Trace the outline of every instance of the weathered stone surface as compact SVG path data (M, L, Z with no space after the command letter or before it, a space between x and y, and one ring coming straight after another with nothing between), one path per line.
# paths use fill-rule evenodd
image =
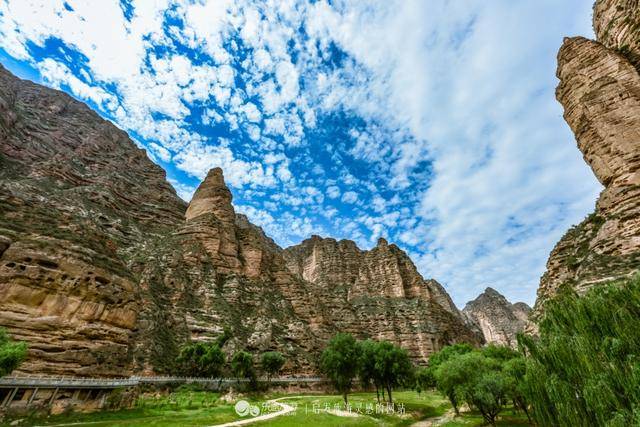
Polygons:
M99 376L120 376L136 373L171 373L181 345L190 340L210 341L228 329L232 334L223 351L230 353L241 347L255 353L276 349L288 355L287 372L314 373L319 350L336 331L345 330L362 337L386 338L406 346L417 361L425 361L431 352L449 342L480 340L469 330L444 289L434 280L424 280L404 252L383 240L371 251L360 251L353 242L311 238L319 247L305 243L285 251L235 210L221 170L212 168L188 206L177 197L161 169L121 131L77 101L62 93L18 79L0 67L0 323L17 339L29 341L29 358L19 369L27 373Z
M417 362L425 362L429 354L447 344L462 341L480 343L482 338L474 334L465 324L464 319L440 284L433 280L424 280L406 254L394 244L389 244L385 239L379 239L377 246L368 251L360 250L353 241L312 236L298 245L285 249L283 254L289 269L299 277L313 284L319 292L318 298L331 312L323 318L323 323L330 325L329 331L341 330L348 331L362 338L370 337L395 342L410 350Z
M527 323L529 314L531 309L528 305L522 302L511 304L505 297L495 290L489 287L474 300L469 302L462 311L470 323L481 330L486 343L492 343L500 345L505 345L513 347L517 347L517 334L523 331Z
M552 251L539 287L535 310L538 315L545 301L555 295L562 284L566 284L581 292L599 283L633 274L640 268L640 76L637 67L640 20L640 13L637 0L598 0L594 8L594 28L598 38L598 42L579 37L565 39L558 55L557 75L560 81L556 92L557 98L564 108L564 117L575 134L578 146L597 178L605 187L597 201L595 211L580 224L570 229Z
M636 67L640 67L640 1L636 0L597 0L594 5L593 24L594 30L598 41L609 48L619 52L628 58Z
M30 346L29 358L21 369L28 372L85 375L121 375L128 370L139 305L136 295L136 280L127 266L133 244L144 240L144 236L165 233L167 226L180 222L185 206L165 179L164 171L152 163L143 151L135 147L126 134L69 96L16 78L0 66L0 326L7 327L15 338L27 340Z

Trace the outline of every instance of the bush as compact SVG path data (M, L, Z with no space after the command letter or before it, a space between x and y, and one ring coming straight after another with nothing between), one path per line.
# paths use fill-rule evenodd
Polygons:
M270 381L272 376L280 372L286 361L285 357L279 352L272 351L270 352L266 352L262 354L261 361L262 368L267 374L268 380Z
M27 344L23 342L16 342L11 339L4 328L0 328L0 377L4 376L11 373L14 370L26 359L27 353Z

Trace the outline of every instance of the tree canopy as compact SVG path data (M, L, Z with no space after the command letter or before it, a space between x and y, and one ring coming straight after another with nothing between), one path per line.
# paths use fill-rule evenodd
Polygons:
M225 364L225 355L217 344L199 342L190 344L182 348L177 360L179 369L182 375L200 377L216 377L220 376Z
M285 364L286 360L282 353L275 351L270 351L262 354L261 358L261 362L262 368L267 374L269 381L271 377L279 372Z
M231 370L235 377L240 378L247 378L255 382L255 376L256 378L252 355L247 352L242 350L236 352L233 356L231 360Z
M519 340L527 356L524 390L530 401L534 419L541 425L573 426L580 425L598 425L617 426L640 425L640 275L631 280L596 286L583 296L579 296L569 288L564 289L556 298L546 303L543 317L539 323L539 339L521 336Z
M351 334L341 333L337 333L329 342L327 347L321 355L320 362L321 371L328 377L338 392L342 393L345 405L348 403L347 396L353 385L353 381L358 372L359 366L361 349L356 340Z

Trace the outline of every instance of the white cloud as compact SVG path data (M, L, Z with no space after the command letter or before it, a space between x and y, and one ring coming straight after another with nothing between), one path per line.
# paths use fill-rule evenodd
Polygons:
M336 186L331 186L327 188L326 193L329 198L334 199L339 197L341 193L340 188Z
M354 203L358 200L358 196L356 192L352 191L348 191L344 193L343 194L341 200L346 203L350 203L350 204Z
M13 57L31 62L49 85L63 88L98 105L109 118L146 141L151 155L199 179L212 167L221 165L230 184L253 201L244 200L248 215L283 243L317 232L343 235L367 246L378 234L411 246L422 272L445 283L459 305L472 298L488 284L513 298L531 302L549 250L565 230L591 210L600 187L583 162L553 97L556 52L564 35L589 34L591 5L580 0L523 2L380 0L327 2L222 0L193 2L164 0L136 2L132 20L125 19L118 1L85 2L70 1L73 11L66 10L62 1L15 1L0 2L0 46ZM53 37L65 46L64 57L31 57L30 43L41 48ZM346 117L346 134L316 141L310 135L332 129L322 121L327 118ZM189 198L192 188L173 181L181 197ZM323 203L339 198L349 207L323 207ZM326 229L317 218L329 219L334 228ZM241 43L246 48L242 56L233 48ZM218 132L230 132L228 139L217 138ZM316 188L326 187L326 199ZM290 210L276 215L275 208Z

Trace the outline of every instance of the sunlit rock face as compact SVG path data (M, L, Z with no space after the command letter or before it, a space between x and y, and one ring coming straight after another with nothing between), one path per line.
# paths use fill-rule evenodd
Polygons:
M172 373L181 346L188 341L212 341L228 329L232 337L223 348L227 354L242 348L254 353L276 349L287 355L286 373L314 374L319 353L328 339L338 331L349 331L360 337L386 338L407 347L416 361L425 363L430 353L448 343L465 341L477 344L482 340L469 329L444 289L434 280L423 280L407 255L396 246L381 240L373 250L363 252L352 242L313 238L285 251L243 215L236 213L221 169L215 167L206 176L188 205L179 199L160 168L120 130L66 94L18 79L0 66L0 323L17 339L29 342L29 358L19 369L25 373L97 376L120 376L132 374Z
M131 352L137 329L140 301L137 290L137 279L129 264L135 255L133 248L151 236L165 234L182 221L185 205L166 181L164 171L149 161L144 151L135 147L125 133L98 116L83 104L62 93L16 78L0 66L0 326L6 327L15 338L29 341L29 359L20 369L29 372L83 375L121 375L130 368Z
M579 37L566 38L559 52L557 75L560 81L556 93L557 98L564 108L564 117L576 136L577 144L585 159L604 188L596 204L595 212L569 231L553 249L539 287L535 310L537 317L546 301L556 293L564 282L580 292L602 282L634 274L640 267L640 76L638 71L640 15L639 3L634 0L600 0L594 6L594 28L598 42Z
M312 284L324 306L328 309L322 322L331 325L330 330L341 330L348 331L361 338L386 339L397 343L410 350L417 363L425 362L430 354L448 344L464 341L479 344L483 339L470 329L442 286L434 280L425 280L407 255L395 245L381 238L375 247L368 251L359 249L353 241L313 236L298 245L285 249L284 256L288 267L297 276Z
M485 342L513 347L517 347L517 334L523 331L526 325L531 308L527 304L520 302L512 304L502 295L494 289L489 287L474 300L467 303L465 307L462 311L470 324L475 326L482 332Z

